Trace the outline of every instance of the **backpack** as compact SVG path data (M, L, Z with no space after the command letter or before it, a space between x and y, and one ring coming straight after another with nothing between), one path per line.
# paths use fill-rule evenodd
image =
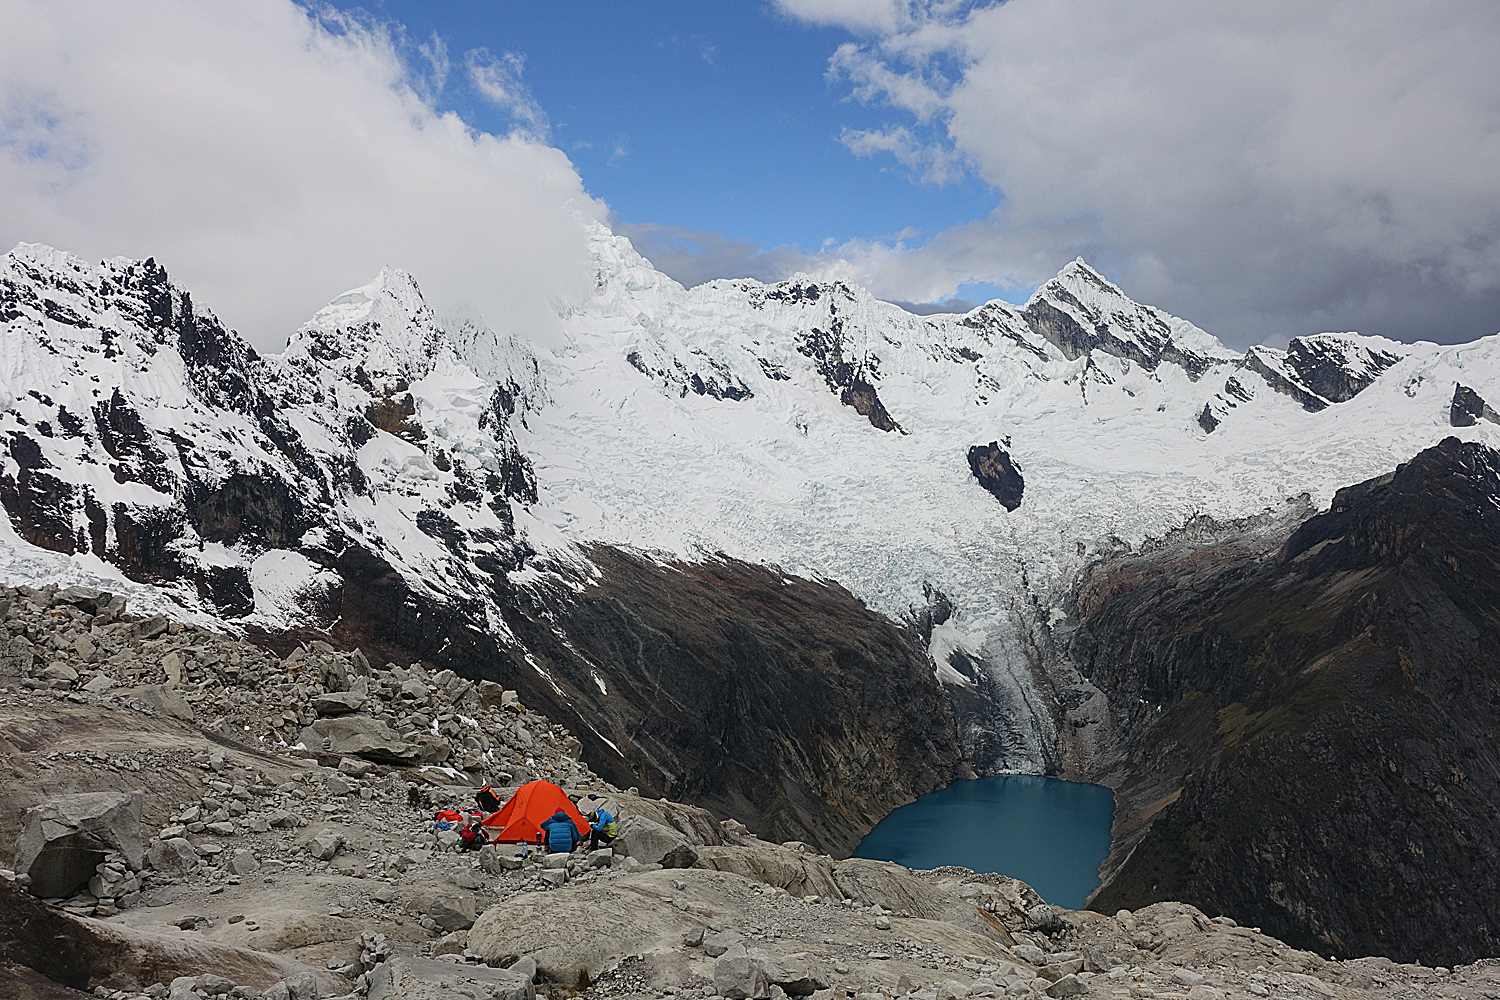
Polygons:
M477 851L487 844L487 837L481 825L476 822L472 822L459 831L462 851Z
M503 804L491 787L487 784L476 793L475 799L480 809L488 814L498 811Z

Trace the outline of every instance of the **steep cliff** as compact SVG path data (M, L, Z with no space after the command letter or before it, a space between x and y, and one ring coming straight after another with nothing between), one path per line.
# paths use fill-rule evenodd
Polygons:
M771 840L805 840L842 857L887 813L919 795L973 774L962 758L952 713L922 649L908 630L871 611L838 584L811 581L724 558L695 563L664 563L618 549L594 547L588 556L601 575L579 592L521 599L509 620L530 653L515 681L527 699L555 718L567 718L595 769L619 785L639 785L646 793L690 801L740 819Z
M1192 902L1321 952L1341 955L1382 954L1450 965L1500 949L1500 765L1494 742L1500 718L1500 453L1450 438L1382 477L1339 491L1328 511L1293 525L1284 517L1221 527L1207 545L1190 531L1139 554L1098 566L1079 594L1072 658L1109 699L1118 729L1118 764L1103 777L1119 789L1115 850L1091 906L1107 913L1172 898Z

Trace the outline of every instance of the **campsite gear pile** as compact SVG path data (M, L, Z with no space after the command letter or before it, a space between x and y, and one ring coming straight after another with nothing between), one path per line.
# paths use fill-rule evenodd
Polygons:
M570 853L594 831L589 821L584 819L572 801L558 785L542 780L523 783L504 804L492 787L487 784L475 794L477 808L466 811L450 808L439 811L434 818L433 829L435 833L457 830L459 850L476 851L490 843L524 844L564 853Z
M460 849L464 851L477 851L489 842L483 827L484 814L477 810L462 811L454 809L443 809L436 814L433 825L434 832L439 833L451 830L457 830Z

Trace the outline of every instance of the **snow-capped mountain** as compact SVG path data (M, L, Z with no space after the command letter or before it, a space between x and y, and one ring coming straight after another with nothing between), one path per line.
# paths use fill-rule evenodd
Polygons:
M420 614L422 603L445 608L546 674L505 620L508 600L537 589L586 587L591 543L641 549L663 559L723 556L839 583L886 616L923 620L936 673L956 691L983 688L1000 735L985 766L1053 770L1105 708L1085 682L1042 654L1050 630L1064 626L1076 575L1093 560L1204 515L1229 519L1279 507L1303 493L1322 506L1339 487L1377 475L1448 435L1500 444L1489 401L1500 397L1500 336L1450 348L1331 333L1238 354L1190 323L1134 301L1079 260L1018 306L995 301L964 315L917 317L843 282L720 280L687 290L652 268L625 240L593 227L594 294L561 307L566 345L546 351L429 309L412 277L393 269L335 299L293 335L281 356L260 357L149 260L91 264L47 247L19 246L0 265L3 385L0 548L9 579L96 581L242 628L334 627L353 579L399 581L393 606L366 606L367 615Z
M387 269L370 285L343 294L295 333L283 355L264 359L199 306L153 261L111 260L95 266L49 248L24 245L7 256L0 284L8 454L3 480L7 568L13 577L123 578L152 588L138 596L168 600L205 616L276 629L326 618L342 581L327 557L357 538L394 568L416 591L449 601L522 566L510 503L535 500L533 476L510 431L511 414L540 400L541 382L530 352L471 324L440 325L407 274ZM453 550L455 532L465 538L461 553Z

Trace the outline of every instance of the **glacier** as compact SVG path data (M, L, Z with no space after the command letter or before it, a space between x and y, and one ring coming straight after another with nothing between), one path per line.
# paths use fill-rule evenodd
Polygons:
M963 315L915 316L846 282L718 280L688 290L653 268L625 239L588 223L592 294L557 306L565 337L552 348L497 334L472 316L440 316L424 301L416 278L392 267L318 311L277 356L259 356L151 261L88 262L37 244L17 247L0 264L0 437L8 443L0 473L0 567L11 582L98 583L175 614L239 629L333 628L343 554L356 544L417 594L454 606L512 646L501 605L520 590L590 585L589 544L616 544L665 561L727 557L845 586L872 609L900 621L925 620L933 670L952 689L982 689L1002 738L990 770L1053 771L1090 750L1079 724L1104 717L1102 700L1056 650L1080 576L1095 562L1200 518L1224 520L1327 505L1337 488L1380 474L1448 435L1500 446L1500 427L1488 419L1452 426L1456 385L1493 402L1500 394L1500 336L1452 347L1331 333L1237 353L1191 323L1135 301L1080 260L1069 264L1021 306L994 301ZM1009 511L974 478L967 454L994 441L1025 482L1017 509Z

